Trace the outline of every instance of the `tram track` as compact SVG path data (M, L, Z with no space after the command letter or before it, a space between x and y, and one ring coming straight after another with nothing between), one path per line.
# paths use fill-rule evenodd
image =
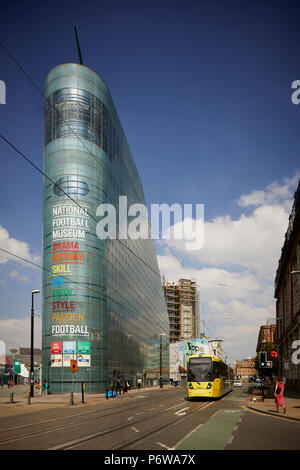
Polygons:
M136 444L140 444L152 437L173 426L181 423L188 419L193 415L197 413L204 408L212 404L212 402L208 402L203 405L199 407L194 410L189 414L181 418L174 419L167 423L165 423L155 429L144 433L141 436L134 438L122 443L122 444L113 448L112 450L126 450L130 449L132 445Z
M38 425L47 424L51 422L56 421L62 420L71 419L75 417L82 416L95 413L96 412L115 410L122 408L122 404L121 406L115 407L97 409L97 408L92 410L81 413L73 414L68 416L64 416L52 418L43 421L39 421L31 423L16 426L7 428L0 429L0 433L7 433L19 429L31 427ZM136 397L130 397L131 400L134 400L140 402L142 397L138 396ZM151 396L151 398L157 397L161 398L161 394L156 394ZM86 404L85 406L89 406L96 407L95 403L90 405ZM123 395L121 399L126 398L130 398L128 397L123 397ZM145 398L149 399L149 396L145 397ZM173 392L169 392L170 395ZM4 441L0 441L0 443Z
M65 424L47 429L42 429L16 436L0 441L0 448L5 445L22 440L32 438L43 435L83 425L111 416L122 413L127 413L133 410L137 411L137 402L142 405L144 401L139 397L133 397L134 402L131 406L124 408L124 403L119 406L115 407L96 409L68 416L55 418L38 422L17 426L1 430L1 432L6 432L6 433L30 427L35 427L55 422L61 420L71 420L75 418L92 414L105 412L104 414L98 415L90 419L86 419L78 422ZM155 397L151 396L155 403L162 397L158 393ZM135 422L132 420L127 426L133 426ZM136 421L139 422L142 420L147 419L147 417L143 417ZM182 403L175 405L178 406L182 406ZM145 399L149 400L149 395ZM153 413L148 419L154 415ZM160 413L167 411L163 410Z
M137 424L141 423L171 411L179 407L182 407L182 403L180 403L171 407L132 421L108 428L98 432L52 447L46 450L71 450L81 446L86 443L95 440L104 436L127 428L131 428ZM132 438L121 444L114 447L109 450L123 450L130 446L154 435L167 428L180 423L211 403L208 402L192 411L189 415L182 417L177 416L176 418L163 423L148 431L141 433L140 436Z

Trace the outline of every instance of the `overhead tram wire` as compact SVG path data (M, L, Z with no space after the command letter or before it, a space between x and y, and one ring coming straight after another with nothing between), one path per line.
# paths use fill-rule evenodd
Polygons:
M254 293L270 297L274 298L273 297L273 295L265 293L266 292L257 291L245 288L229 285L224 283L220 283L213 281L201 279L198 279L199 282L205 282L220 286L221 287L229 288L246 291L252 293ZM192 273L189 267L187 267L184 263L174 252L166 242L164 242L165 245L169 251L182 265L191 275ZM195 286L201 287L197 282Z
M83 208L61 188L53 181L36 165L27 157L12 144L2 135L0 135L1 138L17 152L29 163L38 171L44 176L53 184L58 188L68 197L74 202L88 215L94 220L98 223L97 219L96 219ZM43 98L45 99L45 95L35 82L23 68L10 52L4 44L0 40L0 45L14 62L30 82ZM121 242L119 238L116 238L117 241L132 254L143 263L157 275L158 275L162 281L162 275L156 271L126 245ZM81 139L72 128L69 124L65 119L64 122L69 128L74 135L92 157L97 161L97 159L95 156ZM56 109L55 105L49 102L49 97L46 100L55 111Z
M19 150L2 135L0 133L0 137L18 153L30 164L53 184L59 189L71 200L88 215L95 221L98 222L92 215L87 212L85 208L81 207L80 204L69 195L58 185L47 176L44 172ZM39 87L24 69L13 55L4 44L0 40L0 45L3 49L13 61L26 77L38 92L43 98L45 100L45 95ZM223 287L228 287L234 289L242 290L267 296L272 297L272 295L244 288L237 287L219 283L213 281L203 280L199 279L200 282L206 282ZM125 244L121 242L119 238L115 238L118 242L152 271L159 276L162 281L164 280L160 273L158 272L149 265ZM66 120L63 120L70 130L91 156L97 161L96 156L86 147L86 143L79 137ZM175 255L171 249L168 244L161 239L162 242L166 245L169 250L187 270L188 269L179 257ZM56 107L55 104L49 102L49 97L46 100L49 105L56 111Z
M83 208L61 188L53 181L36 165L27 157L21 152L3 136L0 135L1 138L24 158L29 163L58 188L68 197L74 202L88 215L94 220L98 223L97 219L96 219ZM45 95L35 82L31 78L29 75L10 52L4 44L0 40L0 45L14 62L30 82L43 98L45 99ZM119 243L138 259L153 272L160 277L161 281L163 279L160 273L158 272L149 265L126 245L121 242L119 238L115 238ZM70 130L91 156L92 156L96 162L98 160L95 156L86 145L84 141L79 137L66 120L63 120ZM46 99L48 104L56 111L56 108L54 104L50 103L49 98Z
M5 137L0 133L0 137L24 159L40 173L50 182L54 185L66 196L74 203L97 223L98 223L98 220L83 207L65 191L55 182L49 177L34 163L22 152L13 144ZM162 281L162 275L154 269L149 265L132 250L118 238L115 239L133 255L138 259L153 272L160 277Z
M89 216L98 224L98 220L83 207L74 199L62 188L42 171L38 166L34 163L22 152L4 136L0 133L0 137L28 163L47 179L52 184L56 187L67 197ZM213 281L203 280L199 279L200 282L206 282L223 287L228 287L234 289L242 290L266 296L273 297L272 295L244 288L237 287L219 283ZM159 272L154 269L149 265L132 250L126 245L118 238L115 239L132 254L138 259L153 272L160 277L161 281L163 278ZM169 250L173 256L175 256L185 269L189 270L190 268L186 267L182 261L173 251L167 243L162 240ZM200 288L199 284L195 284Z

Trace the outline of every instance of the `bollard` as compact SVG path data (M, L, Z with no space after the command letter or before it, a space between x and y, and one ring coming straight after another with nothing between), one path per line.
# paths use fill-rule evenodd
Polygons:
M74 404L74 395L72 391L70 394L70 403L69 403L72 407Z
M13 396L15 394L11 393L10 394L10 403L14 403Z
M27 392L27 404L30 405L31 403L31 397L30 392Z
M82 403L84 403L84 398L85 384L86 383L82 382Z

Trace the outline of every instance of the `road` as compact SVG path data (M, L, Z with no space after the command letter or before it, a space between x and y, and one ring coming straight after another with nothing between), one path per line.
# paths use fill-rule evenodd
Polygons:
M42 411L36 411L0 420L0 450L42 450L46 449L59 450L154 450L158 451L207 450L289 449L293 450L300 449L300 423L290 421L276 417L265 416L249 410L245 407L248 384L240 387L218 401L188 401L183 388L171 388L144 390L108 400L97 405L86 404L81 406L53 408Z

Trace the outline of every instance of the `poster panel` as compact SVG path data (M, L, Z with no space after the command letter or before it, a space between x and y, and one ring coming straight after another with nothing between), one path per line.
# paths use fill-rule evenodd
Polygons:
M51 367L62 367L62 355L60 354L51 354Z
M79 341L77 345L77 353L80 354L90 354L90 342L85 342Z
M63 354L63 367L69 367L70 369L71 361L71 360L75 359L74 354Z
M91 363L91 356L89 355L78 355L77 359L78 361L77 363L78 367L90 367Z
M62 354L62 343L61 341L57 341L55 342L51 342L51 354Z
M75 354L76 352L76 341L64 341L63 344L63 353L66 354Z

